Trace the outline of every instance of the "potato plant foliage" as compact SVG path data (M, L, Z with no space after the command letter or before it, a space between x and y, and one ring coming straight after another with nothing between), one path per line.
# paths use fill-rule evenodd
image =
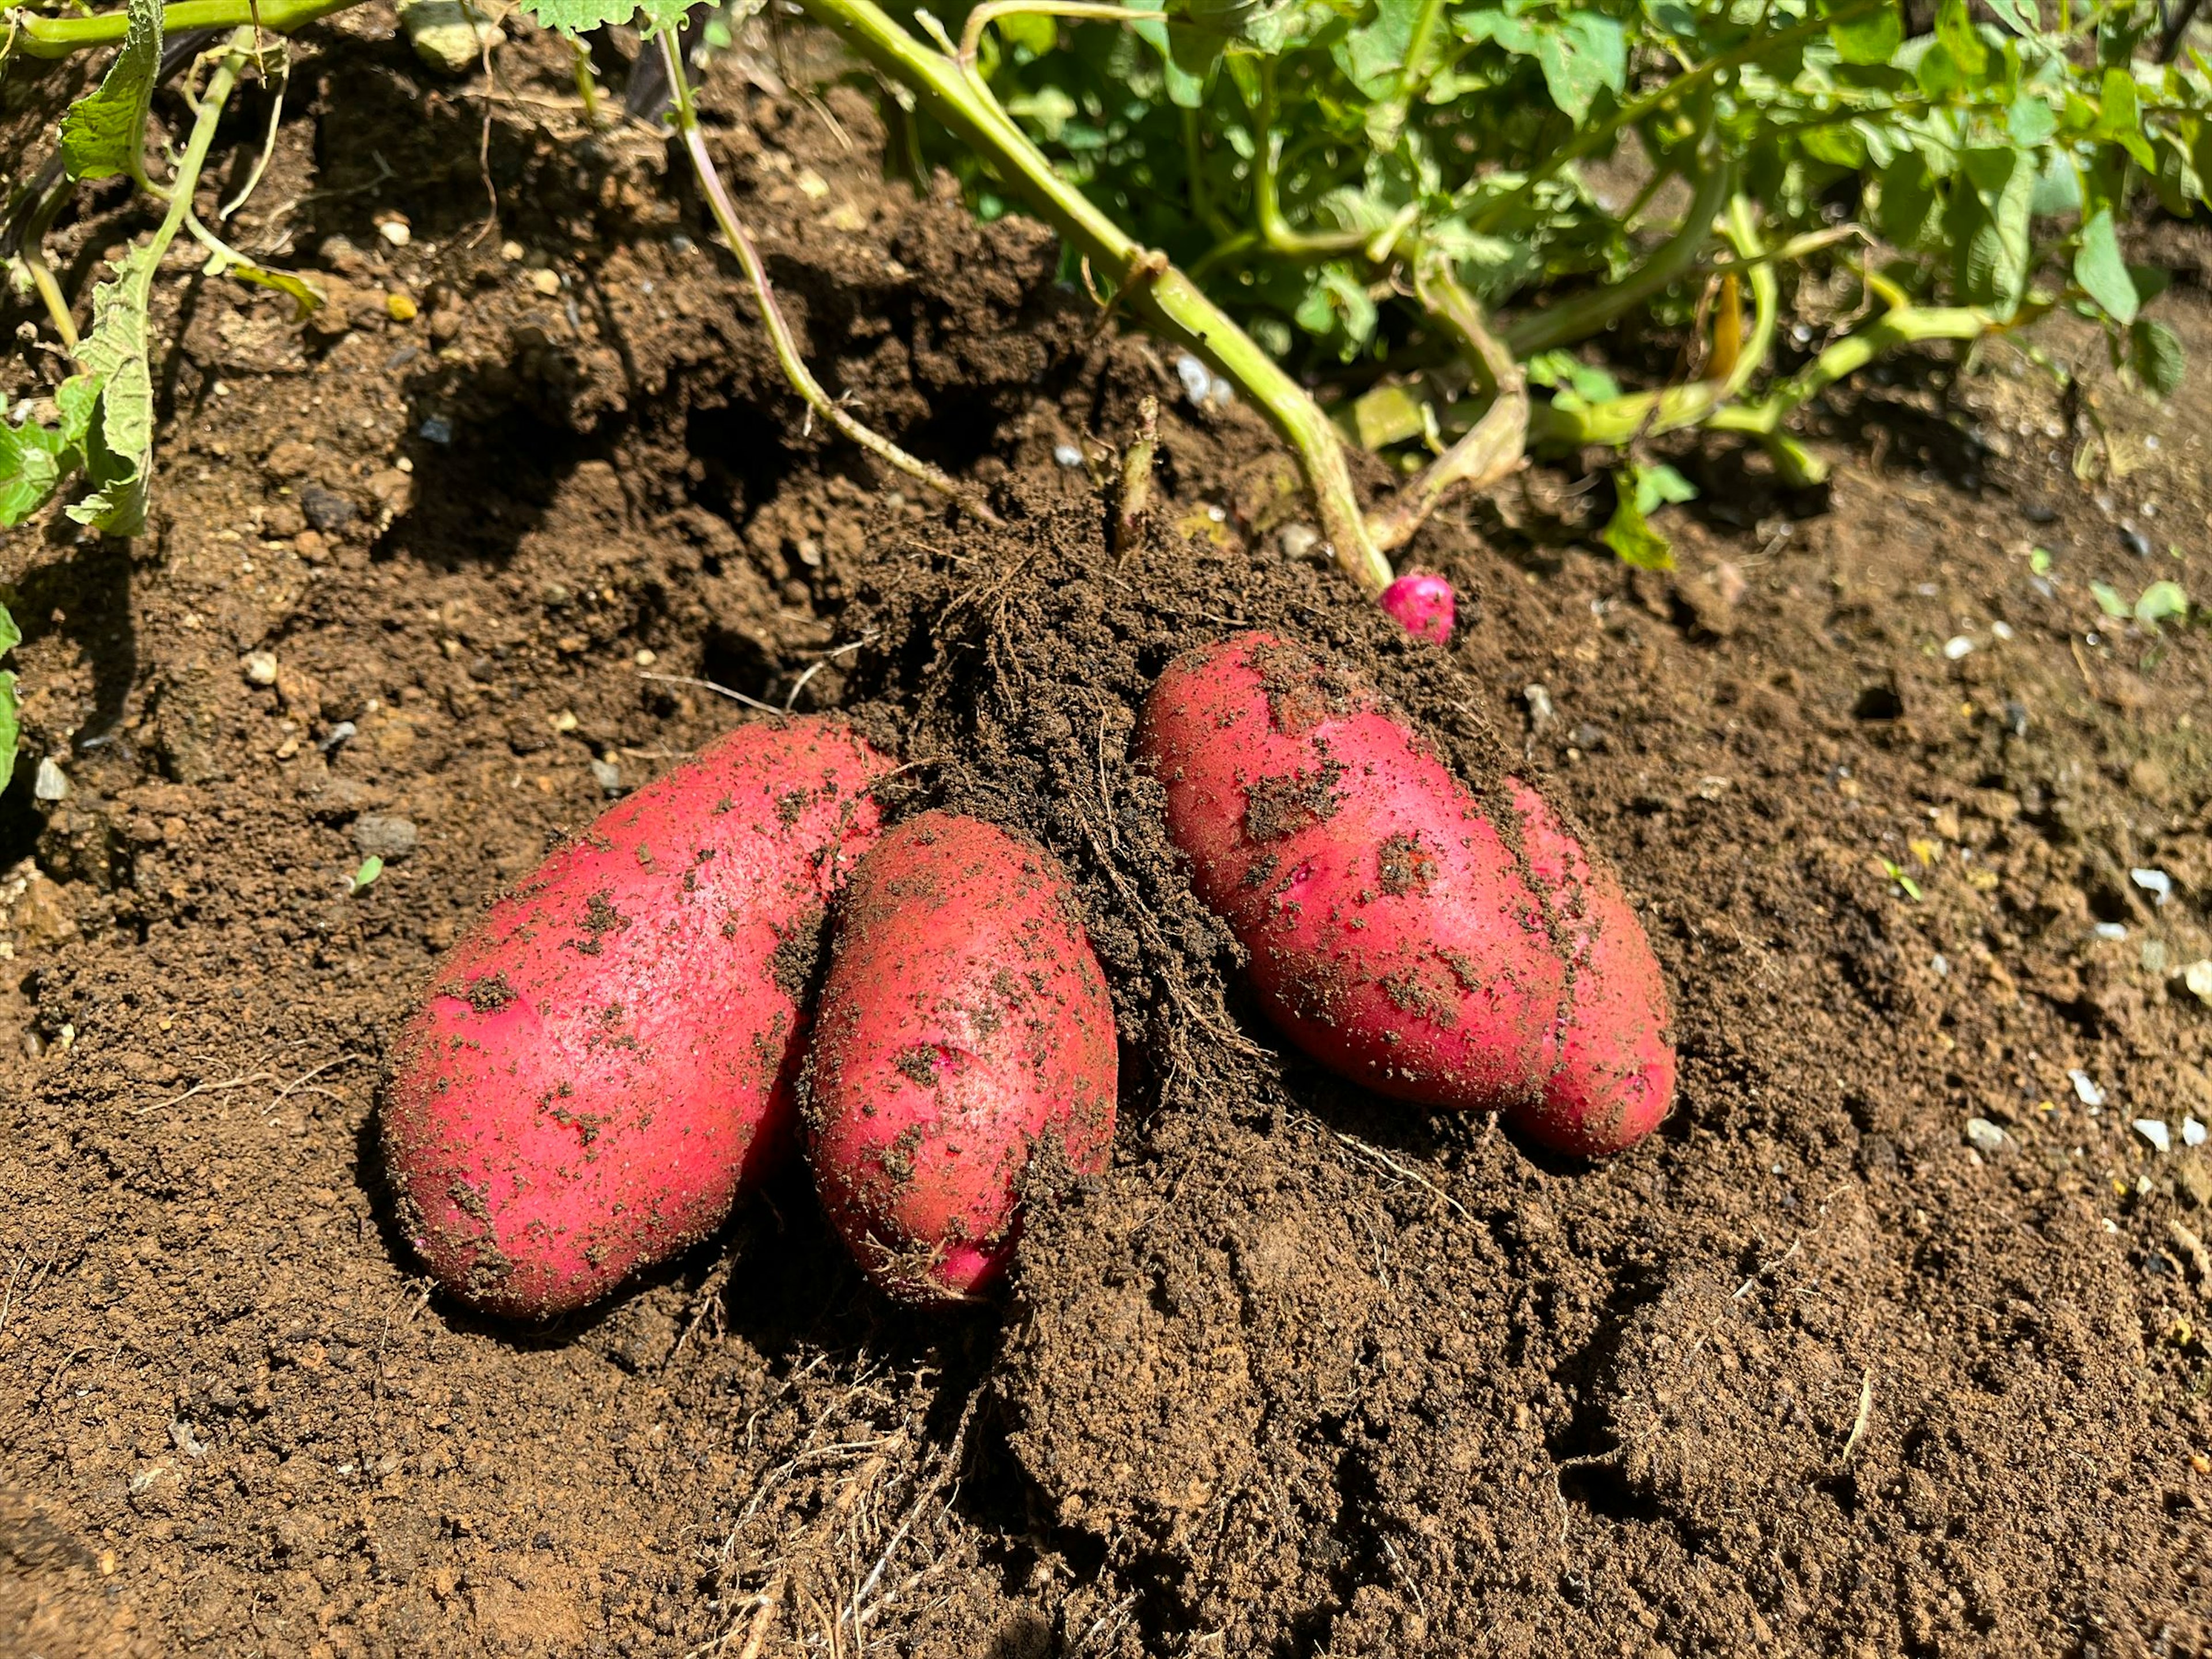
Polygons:
M961 18L884 11L872 0L799 0L874 70L912 159L951 166L986 216L1022 200L1066 236L1071 267L1168 339L1200 351L1272 416L1301 457L1339 562L1373 592L1390 579L1389 558L1450 489L1494 483L1529 447L1612 447L1624 454L1607 543L1633 562L1665 563L1668 547L1646 515L1683 491L1637 446L1670 428L1731 431L1766 447L1786 478L1811 482L1821 467L1788 433L1796 410L1882 352L1929 340L1979 341L2067 306L2106 327L2117 365L2161 395L2183 373L2178 338L2144 311L2166 279L2125 259L2118 227L2148 199L2185 215L2207 200L2212 70L2184 39L2163 39L2157 0L991 0ZM64 184L122 172L170 209L161 228L100 288L82 343L52 283L40 291L78 368L51 399L0 423L0 524L17 523L82 476L72 516L117 534L140 527L153 456L145 301L161 252L180 228L208 245L210 267L313 300L299 280L256 269L207 232L191 209L198 161L189 150L158 184L143 161L163 33L156 0L134 0L125 13L14 10L3 57L117 46L105 80L61 121ZM1690 342L1670 382L1627 391L1577 348L1613 329L1652 324ZM228 50L234 78L267 31L296 27L352 0L195 0L191 21L239 25ZM692 11L678 0L524 0L523 10L569 37L625 21L662 37ZM1437 457L1393 510L1370 514L1354 499L1340 444ZM1817 331L1777 326L1791 299L1814 296ZM53 203L17 200L10 222L41 234ZM188 100L210 134L228 82ZM1286 368L1320 379L1334 424ZM678 127L696 127L689 93L678 94Z

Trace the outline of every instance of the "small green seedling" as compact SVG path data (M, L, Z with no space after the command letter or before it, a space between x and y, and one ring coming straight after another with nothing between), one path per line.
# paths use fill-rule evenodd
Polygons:
M357 896L376 882L385 868L381 857L372 854L364 859L350 878L349 892Z

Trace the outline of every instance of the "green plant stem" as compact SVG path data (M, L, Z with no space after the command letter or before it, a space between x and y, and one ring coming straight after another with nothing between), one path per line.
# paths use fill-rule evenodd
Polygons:
M1147 251L1054 170L1045 157L950 55L926 47L872 0L800 0L809 14L834 30L871 64L912 93L934 118L961 138L1099 269L1116 272L1152 270L1127 301L1157 333L1189 350L1239 386L1263 410L1297 453L1316 501L1322 530L1340 567L1370 594L1379 594L1394 574L1367 532L1340 438L1325 414L1292 379L1179 270L1171 265L1149 267Z
M1975 308L1901 307L1830 346L1797 374L1753 404L1729 400L1741 386L1703 381L1578 406L1555 402L1531 411L1531 445L1623 447L1644 435L1695 426L1747 435L1769 444L1784 440L1783 422L1812 398L1893 348L1940 339L1972 340L2002 326L1992 314ZM1753 342L1771 341L1771 315L1764 328L1754 321ZM1747 347L1741 363L1757 362Z
M256 33L248 22L235 29L204 90L194 105L195 118L185 150L177 162L170 185L167 210L140 265L149 280L179 230L193 219L192 200L224 106L244 66L253 58Z
M1589 337L1656 296L1695 264L1711 239L1713 222L1733 189L1735 162L1715 158L1698 179L1692 204L1677 231L1628 278L1553 307L1527 314L1503 334L1507 347L1520 359Z
M289 33L319 18L363 3L360 0L177 0L163 9L164 35L188 29L253 26L277 33ZM17 32L15 49L35 58L57 58L92 47L121 42L127 30L127 16L120 10L75 17L50 17L17 9L8 15Z
M1896 347L1942 339L1971 341L2004 325L1991 313L1975 307L1904 307L1893 309L1856 332L1830 345L1801 372L1778 387L1751 411L1763 422L1759 430L1777 431L1783 419L1830 386L1863 368L1876 356Z
M1304 258L1327 258L1362 249L1368 239L1359 232L1304 233L1291 228L1281 211L1279 197L1279 172L1281 157L1281 136L1275 128L1275 90L1273 59L1261 58L1260 67L1261 94L1255 172L1255 207L1261 237L1271 250L1290 257Z
M969 13L963 27L957 58L963 67L972 66L976 61L984 29L993 21L1012 15L1030 15L1080 20L1132 22L1159 19L1164 14L1154 11L1143 11L1095 0L988 0Z
M80 339L68 301L46 260L43 238L71 191L72 185L64 179L24 221L19 255L64 347L73 355Z
M571 40L574 80L579 95L583 104L586 125L596 131L603 126L596 77L589 48L580 40Z
M778 304L758 251L728 196L708 149L672 30L665 30L659 37L674 97L673 112L678 130L719 228L738 258L755 294L763 325L785 377L809 405L843 436L896 470L948 496L978 518L995 524L996 517L979 498L936 467L912 455L856 419L828 393L809 369Z
M1388 553L1405 544L1449 495L1458 490L1486 489L1510 472L1524 458L1528 426L1529 404L1523 370L1489 329L1474 299L1440 262L1425 262L1416 266L1416 295L1426 312L1455 337L1472 369L1492 388L1492 403L1471 428L1424 471L1385 511L1370 517L1370 530L1377 545Z

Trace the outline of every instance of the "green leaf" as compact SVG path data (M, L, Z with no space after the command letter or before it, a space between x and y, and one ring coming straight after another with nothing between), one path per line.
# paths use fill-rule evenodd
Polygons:
M1966 0L1942 0L1936 21L1936 40L1960 70L1969 79L1978 78L1987 73L1989 53L1972 20Z
M1698 493L1695 486L1674 467L1663 463L1647 465L1634 465L1626 469L1633 480L1636 504L1640 514L1648 515L1664 504L1679 504L1696 499Z
M2093 580L2089 584L2090 590L2104 615L2115 619L2127 619L2133 614L2133 609L2114 587L2102 580Z
M384 866L383 861L380 856L371 854L364 859L350 878L350 891L357 896L375 882L382 873Z
M1843 64L1863 66L1887 64L1904 40L1902 16L1897 5L1887 4L1876 11L1853 18L1832 21L1828 27L1829 35Z
M545 27L577 38L601 27L626 25L634 21L648 37L681 26L697 0L522 0L522 9Z
M1451 23L1461 39L1472 43L1492 42L1510 53L1520 56L1535 56L1539 33L1529 21L1499 7L1452 14Z
M1008 97L1003 105L1009 114L1038 130L1048 144L1060 143L1066 125L1079 112L1079 106L1064 89L1049 84L1031 94Z
M2099 116L2091 135L2095 137L2118 139L2138 134L2141 129L2140 108L2135 81L2127 70L2116 67L2106 70L2102 78Z
M0 421L0 526L18 525L47 502L75 463L62 430L27 419L17 426Z
M1535 53L1554 104L1580 126L1600 89L1620 93L1625 85L1626 52L1625 33L1619 21L1595 12L1576 11L1558 26L1540 31Z
M1623 562L1640 569L1665 570L1674 568L1669 539L1652 528L1638 503L1638 486L1631 469L1615 476L1616 508L1600 537Z
M143 182L144 131L162 52L162 7L160 0L128 0L125 38L97 89L68 107L61 121L60 151L66 173L73 180L95 179L125 173Z
M1369 98L1381 98L1393 89L1411 45L1414 22L1420 8L1419 0L1377 0L1373 19L1347 33L1334 56L1346 76Z
M2170 327L2154 319L2138 318L2129 331L2129 367L2146 388L2161 399L2172 397L2182 382L2186 362L2181 340Z
M2057 128L2057 115L2046 100L2025 89L2017 96L2007 114L2007 132L2016 144L2030 149L2047 142Z
M1619 382L1605 369L1583 363L1564 349L1541 352L1529 361L1526 371L1529 380L1537 385L1564 391L1590 404L1604 402L1622 395Z
M87 410L83 465L94 490L66 510L71 519L118 536L137 535L144 526L154 430L154 395L149 356L147 310L150 283L156 263L150 243L114 264L115 278L97 287L93 298L94 327L81 343L76 358L82 372L60 390L70 397L64 407Z
M2117 322L2124 326L2136 321L2141 301L2119 247L2111 208L2101 208L2082 225L2073 265L2075 279L2087 294Z
M2170 619L2185 619L2191 611L2186 593L2177 582L2168 580L2162 580L2151 583L2138 599L2133 611L2136 621L2154 632L2160 622Z

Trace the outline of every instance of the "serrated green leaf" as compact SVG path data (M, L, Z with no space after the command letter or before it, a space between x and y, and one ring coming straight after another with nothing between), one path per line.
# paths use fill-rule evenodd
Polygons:
M1349 80L1370 98L1381 98L1391 91L1406 61L1420 0L1377 0L1373 17L1347 32L1334 56Z
M2119 247L2112 209L2103 207L2081 226L2073 266L2074 276L2085 293L2120 325L2130 325L2136 319L2140 306L2139 296Z
M1904 40L1902 15L1898 7L1891 3L1867 15L1830 21L1827 31L1843 64L1869 66L1888 64Z
M154 396L149 356L147 307L150 282L156 262L150 243L112 266L115 276L95 289L93 300L94 325L76 354L82 373L62 389L71 395L71 407L85 408L88 387L96 400L87 416L83 465L94 490L66 510L70 519L118 536L136 535L143 529L152 458Z
M1638 503L1638 488L1634 478L1626 472L1616 476L1616 509L1601 533L1601 539L1624 562L1638 568L1664 571L1674 568L1670 540L1652 528Z
M61 121L60 152L67 176L74 180L96 179L125 173L142 178L146 125L162 52L162 0L128 0L125 38L97 89L69 106Z
M521 9L545 27L577 38L596 28L635 23L648 36L680 27L698 0L522 0Z
M1535 53L1554 104L1579 126L1584 120L1599 90L1610 90L1618 94L1625 84L1626 51L1625 33L1619 21L1595 12L1576 11L1557 26L1539 30Z
M2182 342L2172 329L2154 319L2138 318L2129 331L2129 365L2144 387L2160 398L2170 398L2179 387L2184 377L2185 361Z

